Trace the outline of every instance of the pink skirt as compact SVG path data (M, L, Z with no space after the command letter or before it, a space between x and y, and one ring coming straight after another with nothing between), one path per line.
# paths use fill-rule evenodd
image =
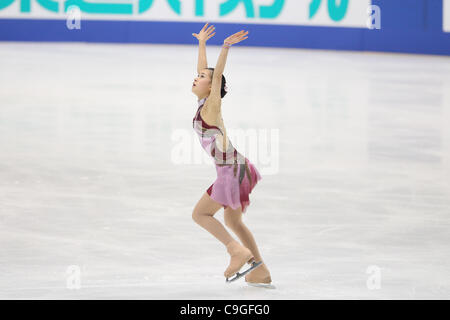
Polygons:
M238 209L240 207L242 208L242 212L245 213L247 207L250 203L249 195L257 183L262 177L254 165L245 157L245 164L239 164L236 171L233 165L220 166L216 164L217 178L213 184L207 189L207 192L212 199L219 203L225 208L229 206L234 210Z

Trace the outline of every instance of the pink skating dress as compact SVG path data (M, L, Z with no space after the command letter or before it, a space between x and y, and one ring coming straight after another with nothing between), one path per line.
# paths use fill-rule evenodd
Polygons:
M210 126L201 117L200 112L207 98L204 98L198 101L199 106L193 121L193 125L194 131L198 134L201 145L206 152L214 158L217 174L217 178L211 186L206 191L212 199L221 204L225 208L229 206L234 210L241 207L244 214L247 207L250 203L249 195L257 183L262 177L254 165L245 157L237 151L229 140L226 152L222 152L223 146L218 147L216 144L216 138L219 134L223 136L221 129L216 126Z

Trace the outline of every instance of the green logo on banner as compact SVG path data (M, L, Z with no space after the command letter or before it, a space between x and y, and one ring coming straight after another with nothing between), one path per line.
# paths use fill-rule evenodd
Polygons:
M65 13L70 6L78 6L81 12L99 14L116 14L133 15L133 4L127 3L101 3L87 2L84 0L65 0L63 8ZM240 3L243 3L245 9L246 17L251 18L255 17L255 6L252 0L227 0L220 4L219 9L220 17L225 16L235 10ZM278 17L282 10L286 0L274 0L271 5L261 5L256 9L259 9L258 14L259 18L272 19ZM41 6L49 11L57 13L61 11L60 2L52 0L34 0ZM173 12L180 16L182 13L182 5L180 0L159 0L166 1ZM137 4L138 8L138 13L143 13L151 8L155 0L139 0ZM195 0L195 16L204 16L204 0ZM20 12L31 12L31 0L20 0ZM0 0L0 10L10 6L15 0Z
M78 6L81 12L97 14L114 14L133 15L133 5L138 6L137 13L143 13L150 9L155 1L166 1L173 12L179 16L182 14L182 4L180 0L138 0L138 4L124 3L107 3L103 2L99 3L92 2L88 2L84 0L66 0L63 4L63 9L60 2L53 0L34 0L42 7L49 11L57 13L62 10L66 13L70 6ZM226 0L219 4L219 16L223 17L233 12L241 4L244 6L246 18L253 18L257 17L267 19L274 19L279 16L285 4L286 0L273 0L271 4L256 6L252 0ZM334 21L341 21L346 15L349 3L349 0L327 0L328 10L329 17ZM16 1L20 1L20 12L31 12L31 0L0 0L0 10L6 8ZM320 8L323 0L311 0L309 7L309 19L314 18ZM204 16L204 4L205 0L195 0L195 16Z
M328 0L328 13L330 18L335 21L339 21L343 19L345 16L347 12L349 1L350 0ZM309 6L309 19L311 19L315 16L319 9L322 2L322 0L311 0L311 2ZM339 4L336 3L339 2Z

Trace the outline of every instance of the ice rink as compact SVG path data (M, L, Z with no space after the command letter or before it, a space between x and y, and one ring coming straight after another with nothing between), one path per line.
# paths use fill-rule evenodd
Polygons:
M230 91L222 102L223 118L232 143L255 164L263 177L250 196L251 203L243 219L255 237L276 289L264 289L246 286L244 279L226 285L223 273L230 259L223 245L191 219L193 207L217 176L212 161L203 151L191 126L198 104L191 87L196 74L197 46L183 45L2 42L0 52L0 299L450 299L450 57L438 56L287 49L234 46L230 50L224 74ZM208 66L215 67L220 47L208 46ZM223 223L223 209L215 215Z

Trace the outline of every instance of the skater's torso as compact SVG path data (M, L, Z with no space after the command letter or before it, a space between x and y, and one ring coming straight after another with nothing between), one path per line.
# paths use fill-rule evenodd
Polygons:
M199 106L195 116L193 119L193 125L194 129L199 136L202 146L206 152L216 159L216 165L222 166L233 165L237 168L237 163L245 163L245 157L236 150L226 134L224 123L220 113L215 115L206 109L207 105L206 103L207 98L204 98L198 101Z
M217 139L217 143L221 145L222 146L222 150L227 150L229 146L229 143L221 112L217 113L213 112L210 112L208 108L208 100L206 99L203 103L200 109L200 115L201 117L208 125L213 126L220 128L222 134L217 136L216 139Z

